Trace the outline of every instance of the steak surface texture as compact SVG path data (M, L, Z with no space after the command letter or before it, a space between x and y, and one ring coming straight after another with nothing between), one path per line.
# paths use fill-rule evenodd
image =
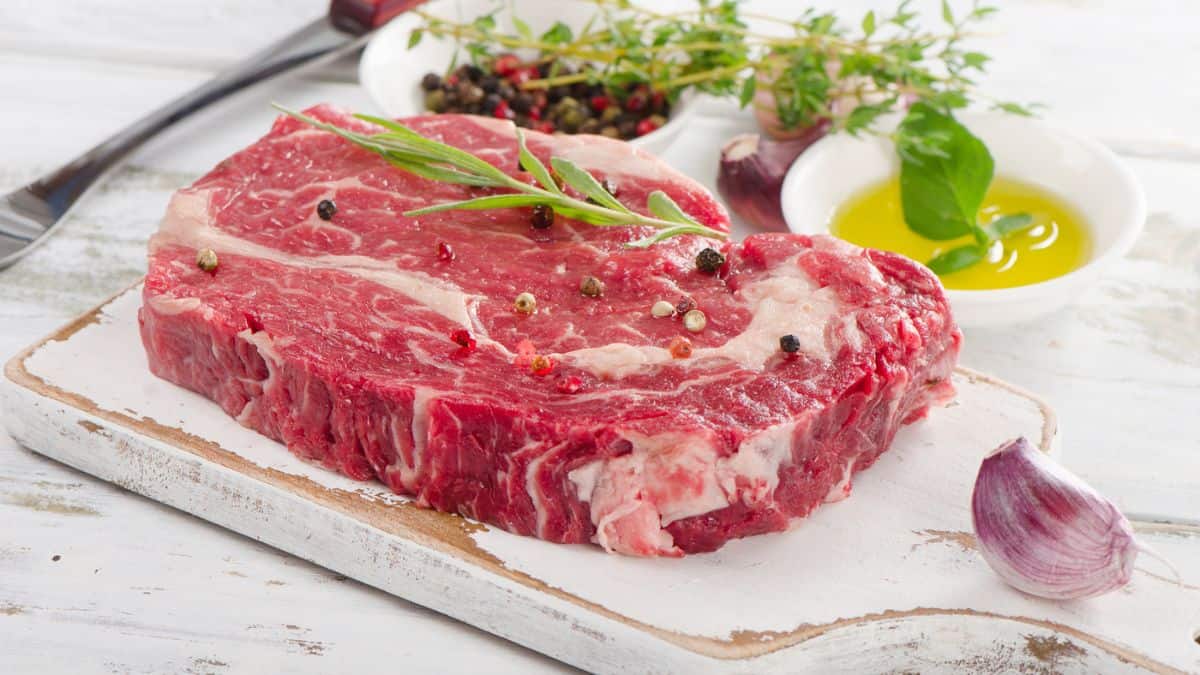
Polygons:
M624 246L651 229L590 226L560 217L547 229L533 228L530 209L444 212L410 219L403 211L479 195L480 189L423 180L327 132L281 117L266 136L174 195L152 243L139 324L152 372L211 399L242 424L282 442L298 456L360 480L376 480L424 505L558 543L592 542L622 554L671 556L717 549L730 539L786 529L820 504L848 494L852 475L873 463L900 427L953 397L950 376L962 341L937 278L910 260L819 236L761 233L736 244L682 236L642 250ZM643 213L648 193L662 189L700 222L728 232L728 216L703 187L658 160L621 142L593 136L550 136L530 131L527 144L546 163L551 154L571 159L614 187L619 200ZM512 124L469 116L425 116L400 121L423 134L465 149L522 179ZM708 321L702 332L688 332L679 315L655 318L650 307L659 300L702 310ZM309 109L308 114L367 133L379 129L329 105ZM728 261L716 274L696 270L696 253L710 245L722 250ZM201 249L216 251L220 265L206 273L195 262ZM536 297L533 314L513 309L521 292ZM600 296L580 292L585 276L601 281ZM337 206L330 220L317 213L323 199ZM784 335L795 336L796 352L781 350Z

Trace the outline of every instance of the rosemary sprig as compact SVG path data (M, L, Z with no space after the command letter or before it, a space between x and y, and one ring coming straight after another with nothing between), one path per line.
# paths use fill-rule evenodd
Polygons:
M687 214L663 191L655 191L648 196L647 207L653 217L632 211L614 197L585 169L562 157L551 157L553 172L528 150L521 129L516 130L520 165L536 179L537 186L515 179L491 164L461 149L430 139L394 121L367 115L355 115L360 119L384 127L386 132L364 134L333 125L275 104L278 110L309 125L335 134L360 147L377 153L396 167L427 179L476 187L512 189L511 193L493 194L465 200L438 204L403 213L410 217L451 210L483 210L544 205L565 217L602 227L621 226L646 226L656 229L655 233L625 245L641 249L676 236L695 235L715 239L727 239L727 234L703 225ZM555 181L554 175L587 199L578 199L565 192Z

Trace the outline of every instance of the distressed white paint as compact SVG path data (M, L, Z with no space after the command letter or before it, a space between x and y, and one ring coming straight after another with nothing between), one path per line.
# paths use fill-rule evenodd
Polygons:
M964 363L1038 391L1055 405L1065 431L1064 460L1132 512L1200 521L1200 416L1200 219L1195 210L1195 186L1200 184L1200 85L1192 33L1200 18L1200 5L1173 0L1072 2L1060 0L1005 1L986 48L995 56L987 86L997 94L1046 103L1052 120L1097 136L1126 157L1147 188L1151 213L1146 234L1130 258L1075 308L1044 324L968 335ZM400 661L412 670L532 672L556 667L507 644L206 524L29 454L0 432L0 668L8 672L162 672L227 670L322 672L337 667L366 673ZM321 12L321 1L165 3L158 0L13 1L0 3L0 82L11 95L0 108L0 189L7 189L52 167L245 53L247 48ZM361 91L322 79L284 82L239 98L153 142L74 213L68 226L30 259L0 275L0 354L9 355L141 275L145 240L161 217L170 192L265 131L271 117L266 100L297 106L323 99L366 109ZM990 646L969 636L1033 632L955 617L923 620L926 636L915 638L879 627L819 638L844 655L843 671L884 670L908 663L921 670L962 670ZM740 123L698 118L689 137L714 143L678 143L666 156L710 186L714 183L717 146ZM1193 540L1156 536L1152 543L1182 565ZM868 0L823 0L815 4L853 11L882 4ZM1063 670L1096 673L1107 661L1065 663ZM890 660L863 645L898 644ZM305 653L304 641L322 643L323 657ZM1009 664L1020 671L1020 649Z
M273 486L142 434L127 424L115 423L6 382L6 423L19 441L75 467L584 668L613 672L652 662L676 672L700 667L712 672L787 671L804 662L823 670L840 664L838 656L806 641L759 656L720 660L657 637L642 626L668 633L725 641L746 630L771 636L846 619L932 607L944 613L965 610L1057 624L1108 643L1124 645L1142 658L1184 670L1200 667L1200 654L1186 637L1200 602L1200 587L1182 588L1143 574L1124 592L1081 603L1051 603L1029 598L1002 585L976 554L945 536L970 531L969 496L977 464L990 448L1017 434L1041 440L1054 426L1035 400L992 383L958 376L958 403L903 431L875 467L857 477L854 498L821 509L792 532L734 542L716 554L654 560L610 556L587 546L559 546L489 528L472 534L477 544L507 568L612 612L611 616L549 594L541 587L501 577L470 557L429 547L418 538L376 530L364 518L327 508L290 488ZM136 311L141 299L135 288L108 304L100 319L65 340L49 342L22 361L26 370L50 386L86 397L101 410L152 420L214 442L254 464L352 494L367 502L401 503L379 484L357 482L298 460L278 444L232 423L216 405L151 376L137 340ZM1200 538L1191 536L1178 562L1193 585L1200 566ZM912 636L928 630L926 616L892 628ZM1036 653L1013 635L1009 648ZM1079 642L1066 628L1055 639ZM1091 654L1111 667L1113 655Z

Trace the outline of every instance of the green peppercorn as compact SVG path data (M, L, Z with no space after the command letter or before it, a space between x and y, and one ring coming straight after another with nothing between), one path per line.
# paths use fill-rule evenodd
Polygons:
M425 108L430 112L439 113L444 112L447 108L447 98L445 92L439 89L436 89L427 93L424 99Z
M702 250L696 257L696 268L703 273L712 274L718 271L725 263L725 256L713 248L709 247Z

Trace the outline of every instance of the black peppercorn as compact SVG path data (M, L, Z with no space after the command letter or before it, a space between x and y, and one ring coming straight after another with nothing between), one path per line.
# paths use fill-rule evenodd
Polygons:
M442 78L437 73L429 72L422 77L421 84L422 88L427 91L432 91L438 89L442 86Z
M479 84L479 85L485 92L490 94L499 92L500 82L498 78L491 75L483 77Z
M483 113L488 115L492 114L501 101L502 100L499 95L493 93L486 96L483 101L482 108Z
M696 266L699 271L710 274L717 272L725 263L725 256L719 252L712 248L705 248L696 256Z
M792 334L788 334L783 336L779 339L780 349L784 352L789 354L799 352L801 345L799 338Z
M482 78L484 74L483 70L480 67L473 64L467 64L464 68L464 73L469 80L473 82L479 82Z
M317 206L317 215L323 220L327 221L331 220L337 211L337 207L333 201L326 199L320 201Z
M518 113L528 113L533 106L533 97L526 93L518 93L512 100L510 104L513 110Z
M550 207L543 204L539 204L532 207L532 218L531 223L534 228L539 229L546 229L553 225L555 217L555 211Z

